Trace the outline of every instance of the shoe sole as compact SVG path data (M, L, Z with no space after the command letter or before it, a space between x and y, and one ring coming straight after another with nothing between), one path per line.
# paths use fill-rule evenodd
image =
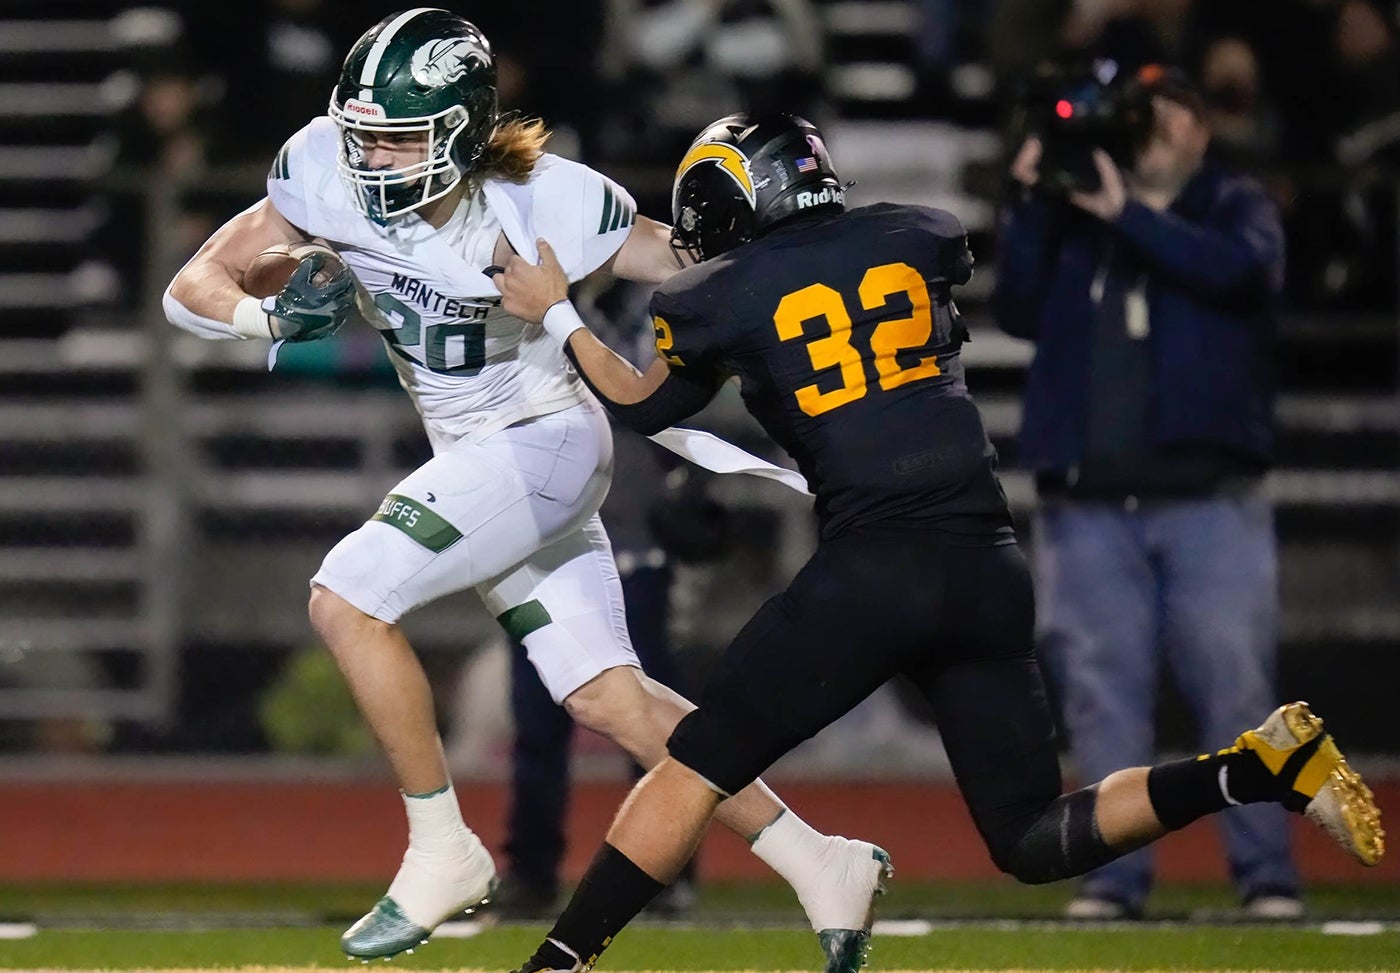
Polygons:
M1301 769L1291 786L1305 796L1310 791L1315 791L1302 813L1325 831L1362 865L1375 866L1383 859L1385 832L1381 825L1380 812L1372 792L1357 772L1351 767L1331 736L1325 733L1322 720L1313 713L1305 702L1297 702L1281 708L1284 725L1301 746L1323 737L1315 753Z

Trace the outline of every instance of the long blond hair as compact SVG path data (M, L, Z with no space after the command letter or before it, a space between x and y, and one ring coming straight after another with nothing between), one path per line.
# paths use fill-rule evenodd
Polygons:
M496 127L489 140L476 172L478 178L492 177L517 182L525 181L544 152L544 146L552 134L542 119L510 116L503 119Z

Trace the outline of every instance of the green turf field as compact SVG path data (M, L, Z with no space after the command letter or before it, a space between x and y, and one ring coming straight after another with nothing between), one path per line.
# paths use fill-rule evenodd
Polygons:
M1048 922L1072 890L1067 886L1028 889L1007 883L897 885L882 903L882 919L914 917L935 922L934 929L915 935L877 935L870 970L1400 970L1400 887L1313 889L1310 922L1303 928L1232 923L1228 889L1171 887L1158 890L1150 922L1087 927ZM310 968L352 969L336 948L339 932L378 892L366 886L0 887L0 918L38 927L28 938L0 939L0 968L59 970L170 970ZM821 954L780 887L745 885L706 888L694 921L682 927L643 923L626 931L602 959L600 971L820 970ZM509 970L523 960L538 942L545 925L502 925L486 927L469 938L439 938L393 965L404 969ZM0 929L0 936L28 932L13 924ZM1338 931L1325 920L1350 920Z
M877 937L871 957L872 970L1400 970L1400 932L1362 936L1325 934L1317 930L1213 927L1082 929L959 926L915 937ZM8 969L206 969L263 966L350 968L335 946L340 927L294 929L258 929L173 932L45 930L26 940L0 941L0 967ZM792 929L704 929L645 927L628 930L603 958L599 969L624 971L781 970L820 970L821 956L812 934ZM438 939L393 964L402 969L510 970L530 954L545 926L500 926L468 939Z
M354 920L384 892L381 885L369 883L106 884L0 884L0 921L38 921L42 926L92 920L119 925L158 919L248 917L305 925ZM896 876L889 893L879 901L881 918L972 919L1031 919L1056 917L1075 889L1070 882L1028 887L1010 880L967 882L903 882ZM798 924L803 917L790 890L779 882L701 884L696 921ZM1315 919L1375 918L1400 922L1400 883L1365 885L1313 885L1307 891L1307 904ZM1168 884L1154 891L1147 918L1167 920L1228 919L1237 902L1225 886Z

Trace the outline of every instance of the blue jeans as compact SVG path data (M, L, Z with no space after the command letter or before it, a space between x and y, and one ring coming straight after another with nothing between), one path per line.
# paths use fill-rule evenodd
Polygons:
M1277 561L1271 509L1259 491L1247 495L1127 503L1050 499L1043 504L1036 523L1034 563L1038 605L1038 642L1059 690L1074 763L1086 784L1120 769L1154 763L1154 719L1160 670L1165 662L1195 716L1202 751L1228 747L1242 731L1258 725L1276 706ZM1273 803L1231 808L1220 817L1231 875L1240 896L1297 895L1300 882L1292 862L1286 810ZM1140 910L1152 884L1152 857L1144 848L1087 875L1082 894L1111 899Z

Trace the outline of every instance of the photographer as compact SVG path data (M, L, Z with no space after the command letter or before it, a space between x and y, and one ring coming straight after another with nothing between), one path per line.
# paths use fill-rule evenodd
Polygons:
M1001 328L1038 343L1025 390L1019 461L1036 475L1041 504L1036 526L1035 564L1042 650L1059 680L1072 752L1081 779L1094 780L1122 768L1153 761L1158 669L1165 663L1195 715L1204 749L1230 745L1234 727L1255 721L1272 706L1277 606L1275 540L1263 483L1273 439L1271 363L1276 300L1283 283L1283 238L1278 213L1259 185L1222 167L1207 154L1210 137L1199 93L1175 75L1158 70L1102 92L1127 118L1135 102L1143 119L1141 137L1123 140L1126 172L1103 149L1079 146L1092 174L1055 168L1076 155L1052 125L1022 145L1011 168L1017 194L1003 215L995 306ZM1231 874L1249 917L1291 919L1302 912L1284 816L1277 807L1258 805L1222 815ZM1151 862L1144 850L1091 873L1066 914L1080 918L1129 918L1141 915L1151 884ZM1075 115L1070 101L1051 102L1061 120Z

